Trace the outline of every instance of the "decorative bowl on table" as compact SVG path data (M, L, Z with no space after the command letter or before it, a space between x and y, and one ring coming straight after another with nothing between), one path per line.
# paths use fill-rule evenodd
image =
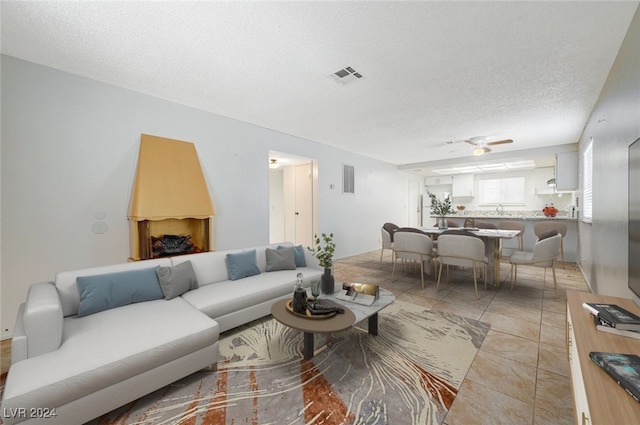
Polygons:
M304 313L299 313L294 310L293 305L293 301L289 299L286 303L286 309L291 313L297 316L302 317L309 319L324 319L332 317L338 313L336 311L332 311L327 313L321 314L313 314L306 308Z

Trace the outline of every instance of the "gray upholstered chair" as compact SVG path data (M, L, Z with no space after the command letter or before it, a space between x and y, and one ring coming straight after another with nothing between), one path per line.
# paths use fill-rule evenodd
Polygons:
M387 231L383 226L381 229L381 243L382 245L380 261L380 268L382 265L382 261L385 248L392 251L392 262L395 255L393 249L392 234Z
M421 275L422 288L424 288L424 274L430 274L430 263L433 257L433 244L431 239L428 235L421 232L400 231L395 233L394 242L394 263L392 275L392 282L394 281L397 262L400 258L403 262L403 266L406 274L406 260L415 261L419 262Z
M525 231L525 225L523 221L516 221L504 220L506 221L501 221L497 224L498 229L505 230L516 230L519 232L516 236L518 243L518 250L523 252L523 235Z
M511 265L511 289L513 289L513 285L517 278L517 271L518 265L530 265L545 268L543 278L543 292L546 282L546 268L551 266L553 277L555 295L557 299L557 286L555 270L555 264L561 248L562 236L559 232L556 234L536 242L533 252L518 251L512 254L509 260Z
M564 267L564 259L563 240L566 235L567 231L567 225L564 223L556 221L540 221L534 224L534 233L538 239L549 232L554 230L561 234L562 236L560 247L560 257Z
M475 227L479 228L480 229L496 229L499 227L495 224L490 222L478 220L476 220L475 223Z
M481 239L475 236L456 234L441 234L438 239L438 253L435 264L439 263L439 267L437 285L437 290L439 287L443 265L447 265L447 274L450 265L464 267L471 267L473 275L476 299L478 298L477 285L478 266L483 273L486 290L487 284L486 280L488 260L485 254L485 244Z

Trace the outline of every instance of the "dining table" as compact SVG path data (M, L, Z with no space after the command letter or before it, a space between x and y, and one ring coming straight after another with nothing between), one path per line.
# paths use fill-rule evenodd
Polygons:
M482 239L485 243L485 253L488 262L487 281L492 282L494 286L499 286L500 282L500 271L501 241L504 239L510 239L516 237L520 231L516 230L494 229L474 228L449 228L427 227L420 227L419 229L432 237L440 234L448 230L467 230L472 234Z

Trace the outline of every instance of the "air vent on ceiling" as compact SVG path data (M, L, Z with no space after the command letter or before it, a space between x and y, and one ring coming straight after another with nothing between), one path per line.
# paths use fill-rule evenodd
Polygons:
M338 70L329 74L329 78L330 77L335 80L338 84L345 85L350 85L360 80L365 77L353 68L349 66L346 67Z

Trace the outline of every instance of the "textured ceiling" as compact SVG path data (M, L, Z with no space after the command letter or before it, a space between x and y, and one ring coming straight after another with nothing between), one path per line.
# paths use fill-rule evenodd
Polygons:
M350 151L406 167L430 161L471 156L470 146L465 143L444 144L477 136L514 139L514 144L495 146L491 154L576 143L595 103L639 2L237 2L2 2L2 53ZM352 85L338 85L328 74L349 65L365 76Z

